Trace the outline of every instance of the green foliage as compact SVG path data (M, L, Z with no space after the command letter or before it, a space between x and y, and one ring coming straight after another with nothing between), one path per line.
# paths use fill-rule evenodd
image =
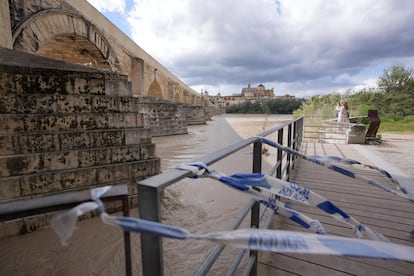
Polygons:
M378 110L380 116L388 116L392 118L399 118L414 115L414 70L400 66L395 66L383 72L385 73L380 77L378 83L380 89L363 90L353 94L349 93L342 95L342 99L347 101L349 104L351 116L367 116L368 110L373 109ZM301 108L294 112L295 116L306 115L320 116L325 119L330 118L334 118L332 111L336 105L337 100L341 99L341 96L337 94L331 94L320 96L314 96L301 106Z
M263 99L263 100L251 102L247 101L237 104L231 105L226 108L226 113L233 113L256 114L292 114L294 110L298 109L301 105L304 99Z
M380 118L381 121L380 126L380 130L386 132L413 132L414 128L414 115L409 115L411 116L400 117L388 116L384 116Z
M414 72L412 68L407 68L403 66L396 65L384 71L383 75L379 79L378 83L378 87L384 91L385 93L400 92L409 84L413 82L414 78Z
M300 115L305 116L318 116L324 119L333 118L335 117L335 108L338 103L341 99L341 96L338 94L326 94L328 95L319 96L319 95L311 97L308 101L301 106L300 109L294 112L295 117Z

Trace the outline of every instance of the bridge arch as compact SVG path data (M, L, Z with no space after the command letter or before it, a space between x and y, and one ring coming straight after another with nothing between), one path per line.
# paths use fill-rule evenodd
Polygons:
M61 60L68 62L86 64L96 68L110 70L115 72L119 71L116 58L109 44L102 33L89 21L80 15L56 9L47 9L34 13L13 30L12 39L14 49L21 50L49 58Z
M176 87L173 91L173 96L172 100L173 100L178 103L182 103L183 101L183 96L178 87Z
M160 84L156 81L154 81L150 86L148 90L148 91L147 95L150 96L159 98L163 99L163 93Z

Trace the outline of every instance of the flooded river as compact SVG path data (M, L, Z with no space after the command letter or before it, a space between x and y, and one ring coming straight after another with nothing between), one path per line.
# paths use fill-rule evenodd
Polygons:
M68 247L62 247L50 228L25 235L0 240L0 246L0 275L124 275L123 235L120 230L104 224L98 218L80 221ZM228 230L243 207L250 200L246 196L213 180L207 179L186 179L166 189L162 203L162 219L164 223L182 227L194 233L204 233L215 231ZM175 167L180 164L191 161L266 130L290 120L292 116L280 115L221 115L215 117L205 125L188 127L188 134L153 138L157 151L157 156L161 157L162 170ZM205 241L195 241L163 239L165 271L165 275L193 275L202 261L216 244ZM239 152L213 165L214 168L225 173L251 172L252 160L251 147L246 147ZM226 248L217 263L213 266L208 275L224 275L237 250ZM141 275L139 235L132 233L132 249L133 275ZM137 210L133 210L131 216L137 216ZM248 227L248 222L243 222L244 226ZM45 223L50 218L45 217Z
M217 231L228 230L243 207L249 202L250 198L216 181L209 179L186 179L167 189L165 197L167 204L163 204L166 223L183 226L191 232L202 233ZM289 120L292 116L234 115L215 116L206 126L190 126L188 135L154 138L153 142L157 144L157 154L162 160L162 169L172 168L182 163L192 161L249 137L262 132ZM165 250L165 262L168 271L182 275L192 275L201 262L215 245L205 241L184 241L164 240ZM211 167L227 174L240 172L250 173L252 169L252 147L247 147L217 163ZM223 275L229 266L237 251L227 247L218 261L210 271L209 275ZM249 219L243 223L243 227L249 227Z

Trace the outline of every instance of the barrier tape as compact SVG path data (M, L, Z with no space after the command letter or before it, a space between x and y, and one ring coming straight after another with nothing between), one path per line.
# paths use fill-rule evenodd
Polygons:
M317 220L313 219L289 206L281 202L274 197L259 192L253 189L246 188L244 184L232 180L232 179L217 171L213 170L203 163L201 162L195 162L197 163L182 164L177 167L178 169L185 170L192 172L191 178L206 177L207 175L212 178L219 180L227 181L226 185L228 184L242 190L250 195L250 197L258 201L267 207L284 216L290 219L305 228L312 230L318 234L325 234L327 233L325 229L321 223Z
M193 234L185 229L164 224L130 217L109 216L104 210L104 206L99 197L103 195L110 187L103 187L91 190L92 197L95 201L83 203L67 211L54 216L51 225L63 244L67 244L67 241L72 234L76 226L77 217L96 209L103 222L120 228L125 231L150 234L177 239L190 239L205 240L223 243L238 248L276 252L318 254L359 257L377 258L391 260L395 260L414 261L414 247L407 246L388 242L356 239L333 236L276 230L248 229L243 229L231 231L215 232L203 234Z
M332 217L352 227L356 237L360 238L365 234L371 238L376 240L389 241L383 235L373 230L348 214L326 198L319 194L297 184L259 173L249 174L235 174L227 176L220 172L212 169L203 163L199 162L184 164L177 167L179 169L189 170L193 173L192 177L210 177L230 186L231 187L248 194L254 198L260 200L264 197L270 198L268 195L279 196L301 203L311 205L320 209ZM190 169L189 166L193 166L202 169L197 173L194 169ZM302 221L295 221L305 227L305 219ZM301 219L300 216L293 216L291 220Z
M306 160L327 168L336 172L355 179L360 179L365 181L369 184L382 189L393 194L409 200L409 201L414 202L414 197L406 188L402 187L396 179L391 176L387 171L376 166L373 166L368 164L364 164L356 160L344 158L333 156L317 156L319 155L309 156L305 155L297 151L285 146L283 146L276 142L267 138L259 136L255 136L258 138L264 143L268 145L279 149ZM357 165L377 171L389 179L394 187L393 189L375 180L355 173L351 171L338 166L336 164L348 165L352 166Z

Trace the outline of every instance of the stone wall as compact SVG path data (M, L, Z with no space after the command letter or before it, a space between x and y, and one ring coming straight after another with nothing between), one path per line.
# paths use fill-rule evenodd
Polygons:
M144 116L144 124L151 129L151 136L164 136L182 134L188 134L187 126L192 125L201 125L206 124L207 121L211 119L212 115L217 115L217 112L208 112L206 108L199 106L177 103L152 97L140 97L142 104L142 109Z
M183 115L183 119L187 124L188 125L197 125L206 124L206 121L210 119L209 115L203 107L199 106L194 106L186 104L184 104L180 106L182 117Z
M0 202L36 197L72 190L77 190L106 185L129 184L130 195L136 194L136 180L142 179L160 172L160 160L155 155L155 146L151 140L151 130L145 126L141 99L129 96L127 77L118 75L97 72L91 73L42 68L32 68L0 63L0 167ZM22 220L11 221L3 224L0 236L29 232L43 226L46 220L44 215L35 219L29 217ZM118 94L113 91L119 89L125 89ZM134 195L130 200L137 200ZM116 94L126 96L112 96Z
M187 134L188 132L186 127L186 123L180 111L180 104L174 103L170 101L163 100L151 97L139 97L142 104L142 111L144 115L144 123L151 131L151 136L164 136L182 134Z

